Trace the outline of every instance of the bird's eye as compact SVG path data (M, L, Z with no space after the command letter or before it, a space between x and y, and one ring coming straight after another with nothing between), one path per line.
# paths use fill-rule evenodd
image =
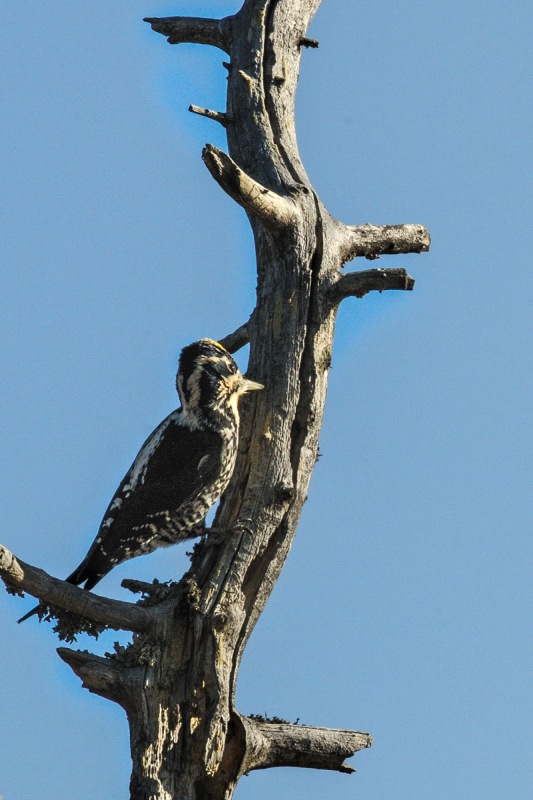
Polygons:
M221 358L211 362L212 366L212 373L218 378L226 378L237 373L238 369L232 359L226 358Z

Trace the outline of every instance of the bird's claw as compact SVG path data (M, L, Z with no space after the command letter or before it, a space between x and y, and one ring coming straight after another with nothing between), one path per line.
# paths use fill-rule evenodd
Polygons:
M254 534L254 529L250 526L254 524L252 520L244 519L246 520L238 520L226 527L217 527L213 526L205 529L205 533L209 538L227 536L237 532L245 532L253 536Z

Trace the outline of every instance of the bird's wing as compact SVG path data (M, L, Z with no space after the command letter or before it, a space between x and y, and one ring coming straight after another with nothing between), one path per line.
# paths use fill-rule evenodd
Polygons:
M210 430L191 430L180 423L182 411L178 410L168 416L147 439L109 505L97 535L85 559L67 580L77 584L87 581L86 588L90 588L118 563L152 549L148 544L155 536L154 527L163 526L168 516L177 513L182 506L192 501L220 473L222 442L220 435Z
M172 467L172 462L180 462L179 445L176 434L182 427L179 423L181 412L180 408L167 416L156 428L145 441L131 466L114 495L104 515L99 531L99 535L111 527L116 519L121 513L124 503L135 493L143 494L142 490L146 483L147 472L149 472L149 483L155 483L162 478L165 468Z

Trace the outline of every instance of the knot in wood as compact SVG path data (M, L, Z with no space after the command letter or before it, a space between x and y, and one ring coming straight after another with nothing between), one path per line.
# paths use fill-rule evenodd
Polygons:
M228 620L228 613L224 610L220 609L213 615L212 620L214 629L218 632L223 631L227 624Z
M195 579L190 577L183 580L184 598L190 607L195 610L199 610L200 597L201 597L198 585Z
M308 37L304 37L300 39L299 44L300 47L312 48L316 48L315 49L319 47L319 40L313 39Z
M294 495L294 487L292 483L281 481L275 488L275 494L277 503L284 503L288 502L293 499Z

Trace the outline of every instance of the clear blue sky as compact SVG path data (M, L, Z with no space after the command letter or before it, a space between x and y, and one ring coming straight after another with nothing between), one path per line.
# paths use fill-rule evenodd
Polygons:
M356 776L290 769L254 773L240 782L236 800L292 798L351 800L528 800L532 799L531 398L532 5L528 2L325 0L310 30L321 48L304 52L296 116L300 148L308 172L329 211L349 224L423 222L434 237L430 255L383 258L380 265L406 266L417 280L415 291L348 300L340 314L319 460L293 551L245 653L238 688L238 710L371 732L375 746L355 756ZM223 109L226 81L220 51L200 46L171 47L141 20L146 15L233 13L239 0L211 2L3 0L1 33L2 175L2 244L1 541L23 559L65 577L84 556L111 496L148 432L175 406L174 375L180 347L201 336L222 337L242 323L253 308L254 262L251 236L244 213L215 185L200 159L206 141L225 147L222 128L186 112L189 103ZM0 592L0 790L6 800L127 798L130 766L126 719L121 709L88 693L55 652L57 640L48 626L14 621L31 605ZM101 592L127 600L119 582L125 577L178 578L188 563L182 546L124 564L101 583ZM102 654L117 636L78 644Z

